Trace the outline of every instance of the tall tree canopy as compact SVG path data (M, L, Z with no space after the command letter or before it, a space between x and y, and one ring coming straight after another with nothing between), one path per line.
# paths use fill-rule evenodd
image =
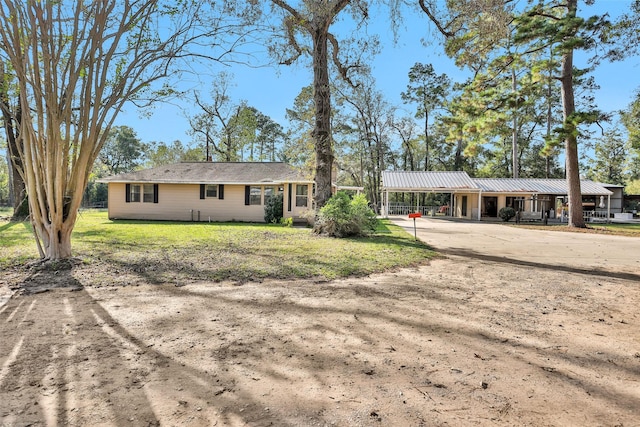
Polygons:
M563 124L555 130L564 142L566 178L569 190L569 227L586 227L582 210L578 148L579 128L581 124L593 123L598 117L596 112L580 110L576 107L575 84L574 51L592 49L601 35L605 34L610 25L602 15L584 19L578 16L578 0L544 0L528 2L522 10L516 10L511 0L475 0L471 1L447 0L447 9L443 15L437 10L435 2L428 0L419 0L420 7L429 17L446 39L447 52L472 63L481 63L505 37L510 38L514 44L520 47L518 54L524 56L550 51L560 59L559 73L553 77L560 82L560 90L563 109ZM516 32L508 31L512 27ZM514 148L516 139L514 135Z
M176 63L192 53L204 57L203 51L189 52L196 40L213 45L216 40L219 51L212 47L207 56L211 57L229 51L221 46L223 37L229 37L233 27L222 25L221 17L226 17L228 11L208 9L199 2L164 3L159 0L117 0L93 1L71 0L26 0L22 1L2 0L0 4L0 60L10 64L17 82L22 114L18 136L19 156L22 162L21 173L26 184L33 227L41 257L53 260L71 257L71 235L91 168L107 138L114 119L128 101L145 104L160 95L153 88L173 71Z
M374 44L375 38L362 39L359 44L354 38L342 45L331 31L332 26L348 11L356 26L364 25L368 18L369 1L361 0L303 0L295 2L283 0L271 0L272 8L271 12L265 12L265 16L276 16L281 18L282 42L271 47L272 53L284 64L292 64L305 54L311 54L313 77L313 92L315 108L315 124L312 132L315 148L315 177L316 187L315 198L316 208L321 208L331 196L332 173L334 154L332 145L331 118L330 59L336 70L343 78L349 79L349 72L361 66L358 58Z
M114 175L127 172L131 172L141 165L146 147L137 136L135 131L131 127L125 126L116 126L111 129L98 157L99 162L105 167L109 175Z
M447 94L452 83L446 74L436 74L432 64L428 64L416 63L409 71L409 84L406 91L401 95L404 102L417 103L417 109L415 117L424 120L425 146L425 159L424 170L429 171L430 167L429 149L430 145L429 122L433 111L443 107L445 103Z

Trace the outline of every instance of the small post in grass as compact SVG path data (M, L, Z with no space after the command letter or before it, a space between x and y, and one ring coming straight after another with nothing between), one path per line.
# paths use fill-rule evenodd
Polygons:
M413 219L414 225L414 239L417 241L416 219L416 218L420 218L422 216L421 213L417 212L415 213L410 213L408 216L408 217Z

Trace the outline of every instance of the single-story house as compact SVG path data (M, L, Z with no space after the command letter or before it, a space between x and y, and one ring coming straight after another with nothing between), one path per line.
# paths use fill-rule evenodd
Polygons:
M568 187L565 179L497 178L471 178L466 172L384 171L382 175L383 211L384 216L392 214L404 214L407 207L403 206L397 210L397 204L390 203L389 193L441 193L450 194L450 206L446 207L445 213L451 217L472 219L497 218L499 210L505 207L512 207L517 211L525 213L526 217L542 219L545 213L552 219L567 213ZM612 214L622 212L622 187L598 183L588 180L581 180L581 187L585 217L590 218L610 218ZM424 210L424 207L408 207L412 212ZM434 212L430 206L430 212L420 212L426 214Z
M107 177L99 181L108 184L108 215L110 219L129 219L191 221L229 221L264 222L264 207L270 197L283 194L283 218L298 218L312 207L313 180L305 176L293 166L280 162L184 162Z

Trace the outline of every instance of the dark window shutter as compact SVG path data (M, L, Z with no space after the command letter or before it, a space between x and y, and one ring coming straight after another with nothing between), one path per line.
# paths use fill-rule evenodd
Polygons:
M128 202L129 204L130 200L131 184L126 184L125 186L125 190L126 194L125 195L125 200L127 204Z
M288 186L288 206L287 210L290 212L292 209L292 191L293 187L291 183L289 183Z
M224 184L220 184L218 187L218 197L220 200L224 199Z
M154 184L153 187L153 195L154 201L152 202L157 204L159 201L159 186L158 184Z
M250 186L245 186L245 205L249 205L250 203Z
M200 199L205 199L205 184L200 184Z

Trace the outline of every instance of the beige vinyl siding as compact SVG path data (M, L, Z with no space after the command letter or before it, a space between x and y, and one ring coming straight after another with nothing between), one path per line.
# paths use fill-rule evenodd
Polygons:
M224 199L214 198L200 199L200 184L158 184L158 203L126 202L125 197L126 184L122 183L109 183L108 187L109 213L109 219L133 219L187 221L213 221L218 222L227 221L264 222L264 201L259 205L245 205L245 185L224 184ZM291 213L286 210L287 187L285 184L284 189L285 204L284 217L299 215L308 208L296 208L294 200ZM264 187L262 194L264 198ZM295 183L293 187L295 193Z

